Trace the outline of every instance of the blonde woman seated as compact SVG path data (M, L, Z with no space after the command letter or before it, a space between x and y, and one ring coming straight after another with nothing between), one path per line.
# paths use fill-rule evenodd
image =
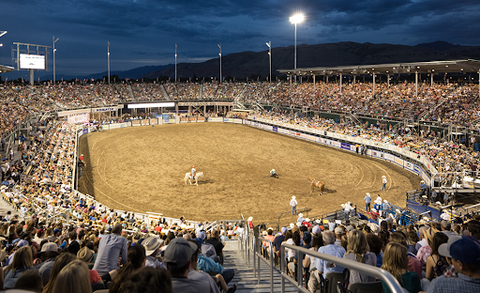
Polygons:
M349 232L347 248L346 252L343 258L374 266L376 266L376 255L369 251L369 246L365 235L361 230L354 229ZM375 282L377 278L354 270L350 270L350 276L349 283L368 282Z
M421 289L420 279L417 273L408 271L408 260L407 247L404 245L396 242L392 242L387 244L384 252L383 260L383 264L381 268L387 271L393 275L398 281L402 287L406 289L410 293L418 293ZM389 293L391 292L386 284L382 280L382 285L385 293Z

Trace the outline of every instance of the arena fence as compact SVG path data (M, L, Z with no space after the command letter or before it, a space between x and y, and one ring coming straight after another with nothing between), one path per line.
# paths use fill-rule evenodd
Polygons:
M379 159L385 160L402 167L422 177L428 185L432 185L434 181L429 174L437 174L436 170L428 159L407 150L391 145L379 142L311 128L250 116L250 119L245 119L214 117L209 117L206 121L210 122L217 122L243 124L263 129L288 135L314 142L348 151L359 153L359 146L365 146L367 150L364 150L365 155ZM187 123L196 123L205 121L196 117L195 119L171 114L173 115L162 115L157 118L135 119L128 121L116 123L107 123L99 125L85 125L79 127L79 132L77 139L82 135L92 132L129 127L134 127L138 126ZM422 214L428 210L422 210L417 201L407 201L407 206L410 206L415 213ZM136 216L142 216L145 220L149 216L136 213ZM340 218L336 213L334 219ZM437 213L432 212L435 218ZM279 222L277 222L277 228L279 228ZM426 167L426 171L421 167ZM282 214L280 214L279 219L281 218Z
M371 157L387 161L403 168L419 176L425 181L428 186L431 182L431 175L437 174L437 171L431 162L425 157L405 149L389 144L359 137L355 137L308 127L261 118L252 115L244 124L271 131L287 135L328 146L360 154L360 145L367 148L364 154Z

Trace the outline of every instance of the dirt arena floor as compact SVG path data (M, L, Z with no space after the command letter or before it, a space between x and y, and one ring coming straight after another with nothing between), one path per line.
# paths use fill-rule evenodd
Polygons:
M82 136L80 142L80 152L85 156L87 167L79 181L79 190L94 196L99 201L112 208L141 212L159 212L168 217L185 217L191 220L239 219L241 212L246 218L252 215L255 223L276 223L279 214L290 210L289 202L293 194L297 196L298 208L309 207L308 216L319 215L340 208L341 204L349 201L363 208L365 192L371 193L374 200L378 194L396 205L405 206L405 192L418 188L420 180L418 176L392 164L289 137L242 125L218 123L181 124L134 127L106 131ZM190 171L192 165L205 174L198 187L184 184L185 173ZM308 176L326 182L326 192L319 196L318 191L310 194L310 185L307 181ZM387 192L381 190L381 175L388 176ZM295 218L287 213L281 220L282 224L291 223ZM269 178L269 171L274 167L279 175L279 179Z

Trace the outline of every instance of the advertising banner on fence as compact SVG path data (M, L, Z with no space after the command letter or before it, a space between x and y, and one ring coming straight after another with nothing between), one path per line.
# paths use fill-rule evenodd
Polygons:
M223 118L220 117L220 118L209 117L208 120L208 122L223 122Z
M340 146L341 148L347 150L351 150L350 145L351 144L341 143Z
M67 118L68 123L74 124L78 124L86 122L90 121L89 120L89 113L80 113L82 114L77 114L69 115Z

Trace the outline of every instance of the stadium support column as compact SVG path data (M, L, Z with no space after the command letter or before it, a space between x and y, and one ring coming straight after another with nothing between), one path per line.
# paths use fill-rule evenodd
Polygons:
M316 79L314 74L313 76L313 84L315 88L316 86Z
M387 85L389 88L390 84L390 74L387 74Z
M433 86L433 81L434 73L432 73L430 74L431 78L431 86Z
M375 98L375 80L376 76L374 72L372 73L373 81L373 98Z
M480 68L478 72L479 74L479 98L480 96Z
M30 85L33 86L34 84L34 70L32 69L28 70L30 71Z
M418 97L418 71L416 71L415 74L415 97Z
M341 72L340 74L340 93L342 93L342 81L343 77L341 76L343 76Z
M353 75L353 84L356 84L356 75Z

